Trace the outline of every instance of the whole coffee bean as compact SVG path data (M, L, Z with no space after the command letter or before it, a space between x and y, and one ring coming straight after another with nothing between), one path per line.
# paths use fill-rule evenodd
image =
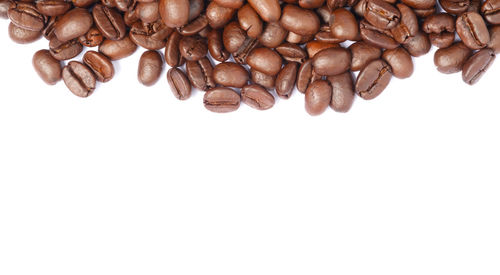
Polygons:
M282 64L282 59L279 54L272 50L268 48L256 48L250 53L246 59L246 61L250 67L254 69L269 75L276 75L280 71Z
M372 61L381 58L382 52L380 48L371 45L363 41L358 41L350 46L349 49L352 55L351 67L351 71L359 71L361 70Z
M391 28L391 33L394 39L399 43L404 43L410 38L416 35L419 29L419 25L418 20L413 10L404 4L400 3L396 5L401 14L401 18L399 23L392 30Z
M366 100L370 100L375 98L382 93L389 83L392 77L392 72L390 66L385 62L379 59L380 60L374 60L361 71L358 76L355 85L355 90L358 95L362 98Z
M301 64L297 73L297 80L296 78L297 87L298 91L304 93L306 92L308 86L311 82L313 75L313 59L309 59L307 60Z
M488 30L484 21L482 17L478 13L472 12L465 12L457 18L456 23L456 30L458 34L466 46L472 49L480 49L486 46L490 39Z
M180 27L188 23L190 6L189 0L159 0L159 12L163 21L168 27L173 28Z
M201 15L205 8L205 1L203 0L190 0L189 4L189 11L188 22L189 22L195 19Z
M392 5L382 0L368 0L364 14L366 20L371 24L377 28L384 29L391 29L395 27L399 22L401 15L398 9Z
M205 57L208 52L207 44L205 39L198 36L185 36L187 37L182 37L179 43L179 51L182 57L183 57L187 60L191 61L195 61L199 60L204 57Z
M325 49L330 48L336 48L340 47L340 45L336 43L329 43L323 42L316 40L315 40L307 43L306 46L307 53L310 58L314 58L315 55L319 52Z
M495 55L496 54L500 53L500 26L492 26L489 31L490 33L490 41L487 46L487 47L492 49L495 51Z
M220 62L224 62L225 61L230 57L230 53L224 48L222 40L222 35L220 31L221 30L212 29L208 34L207 38L208 42L207 43L208 49L212 58Z
M234 53L238 51L240 49L247 39L247 37L246 32L242 29L240 27L238 23L234 21L230 23L224 28L222 39L223 37L223 44L226 50L230 52L230 53Z
M136 9L137 15L140 20L145 23L151 23L155 22L160 19L159 11L158 2L141 2L137 4Z
M482 76L488 69L491 65L495 59L495 54L493 50L488 48L486 48L477 52L468 59L465 63L463 67L462 73L462 77L463 81L470 85L472 85L478 82Z
M9 8L8 12L8 16L13 24L17 26L26 30L35 31L40 31L44 28L46 21L46 17L38 11L34 5L30 3L23 2L19 2L15 1L17 2L12 2L12 4Z
M171 89L172 92L177 99L182 100L187 100L191 95L191 89L192 91L191 85L188 79L184 73L179 69L174 67L169 70L167 74L167 80Z
M384 51L382 58L391 66L392 72L395 77L403 79L411 76L413 72L414 68L412 58L408 52L402 47L397 47L399 48Z
M31 43L39 39L42 35L43 34L39 31L35 31L27 30L17 26L11 22L8 27L8 34L12 41L19 44L24 44Z
M173 30L173 29L167 27L161 22L150 23L146 24L138 21L132 25L129 34L130 39L137 45L145 48L149 50L157 50L162 49L165 45L167 39Z
M481 7L481 11L484 16L484 17L489 23L494 24L500 24L500 0L486 0Z
M55 16L62 15L65 13L72 7L70 3L63 0L40 0L42 1L37 1L36 4L37 10L41 13L46 16Z
M151 50L144 52L141 56L139 63L138 70L138 79L140 83L146 86L151 86L157 82L161 75L163 67L163 61L161 55L156 51Z
M300 8L294 5L286 5L283 9L283 13L280 20L281 26L285 29L296 34L305 36L310 35L314 35L319 31L320 27L320 23L319 18L316 13L310 10Z
M84 8L88 8L92 5L98 1L96 0L73 0L71 1L75 7Z
M93 27L84 35L79 37L79 41L83 46L90 47L94 47L98 46L103 42L104 38L100 31L95 27Z
M455 33L445 32L438 34L433 33L429 34L429 39L432 45L433 45L439 48L445 48L450 46L454 42L455 38Z
M375 46L380 48L391 49L397 48L400 44L394 40L390 31L386 31L376 28L368 23L368 22L364 20L360 22L360 34L363 40Z
M235 9L238 9L244 5L245 1L243 0L214 0L217 4L223 7Z
M119 12L114 9L106 7L99 4L94 6L92 13L95 24L105 38L112 40L118 40L122 39L126 34L126 27L122 16Z
M62 74L62 70L60 62L53 57L48 50L38 50L34 55L32 61L33 67L34 65L35 70L42 80L49 85L54 85L61 80Z
M86 34L93 25L93 21L92 17L89 12L85 9L79 8L74 8L61 17L58 21L55 27L54 32L58 39L63 42L71 40L79 37Z
M328 80L332 88L332 98L330 103L330 107L337 112L341 112L344 113L349 111L353 103L355 95L354 90L354 81L351 72L347 72L334 76L329 76Z
M352 13L346 9L342 8L333 11L330 18L330 22L331 34L333 37L345 40L354 40L358 35L359 26L356 19Z
M454 15L459 15L462 13L467 11L470 5L470 0L439 0L439 2L442 8L448 13Z
M443 13L438 14L434 14L426 17L422 25L423 31L430 34L429 37L431 44L441 48L449 47L454 41L455 37L455 19L451 15Z
M434 63L436 66L438 71L442 73L449 74L458 72L462 70L463 65L466 61L472 54L472 50L465 46L463 42L458 42L448 47L439 49L435 52L434 57Z
M51 17L48 21L45 27L42 32L43 37L50 41L54 36L55 38L54 29L55 25L58 20L61 17L57 16L59 17Z
M249 79L249 75L245 68L237 63L227 62L223 62L217 65L216 65L213 71L213 76L216 83L227 87L231 87L240 88L246 85Z
M274 48L278 46L284 41L287 36L288 32L283 28L279 22L272 22L274 23L269 23L265 26L264 30L259 38L259 42L264 46L270 48Z
M420 10L429 9L434 7L436 3L436 0L402 0L403 3L415 9Z
M8 17L8 13L9 7L11 4L10 0L0 0L0 18L5 19L9 18Z
M351 63L351 55L350 51L344 48L331 48L325 49L316 54L313 59L313 65L315 72L321 75L329 76L334 75L340 74L347 71L350 67Z
M307 54L306 51L299 46L295 44L288 43L284 43L277 47L276 46L276 51L286 60L290 62L296 62L300 63L304 62L307 58Z
M248 2L265 22L275 22L279 20L281 16L281 9L278 0L248 0Z
M184 62L184 58L180 55L179 46L180 41L183 37L177 32L172 32L172 33L168 39L166 44L165 51L165 59L167 64L172 67L177 67L181 66Z
M240 105L240 95L231 89L223 87L217 87L219 88L214 88L205 93L203 102L206 109L213 112L220 113L225 113L234 111L238 109Z
M74 39L66 42L62 42L57 39L58 38L54 36L50 41L49 44L50 54L51 52L52 56L58 60L68 60L73 58L80 54L83 50L83 46L79 43L77 39Z
M99 51L108 57L112 60L117 60L122 59L131 55L136 51L137 47L128 36L127 36L120 40L105 40L99 47Z
M424 33L419 31L415 36L409 38L403 45L403 46L412 56L416 57L421 56L429 52L431 45L428 36Z
M190 36L195 35L199 33L206 28L207 28L208 24L208 20L206 16L202 15L192 21L188 24L182 27L178 28L179 33L183 35L184 36Z
M205 57L197 61L186 61L186 69L187 75L191 84L196 88L200 90L205 91L216 87L216 85L213 74L213 67L211 61L206 57Z
M96 79L91 70L85 65L79 62L75 61L71 61L64 68L62 72L62 77L65 84L71 92L77 96L82 97L87 97L91 95L95 89L96 85Z
M237 11L233 9L220 6L215 2L211 2L207 7L206 12L207 19L210 26L215 29L221 28L225 26L233 17L233 15Z
M328 82L324 80L319 80L312 83L307 89L305 93L305 106L306 110L309 114L314 116L322 114L328 107L331 101L332 95L332 88Z
M290 98L294 88L297 76L297 72L299 64L295 62L287 63L279 73L276 78L275 86L277 95L281 98L286 99Z
M270 76L268 75L253 69L250 70L250 71L252 82L256 84L260 85L268 89L273 89L275 88L276 76Z
M97 81L103 82L104 83L109 81L113 78L114 74L114 67L111 61L105 56L101 53L94 51L87 51L83 57L83 63L89 67L93 72L96 77Z
M263 30L263 22L253 8L248 4L246 4L238 10L238 20L240 25L242 29L246 30L248 36L254 38L258 38Z
M259 110L267 110L274 106L275 100L272 94L267 91L266 89L259 85L254 84L244 86L241 90L241 100L248 105L253 108Z

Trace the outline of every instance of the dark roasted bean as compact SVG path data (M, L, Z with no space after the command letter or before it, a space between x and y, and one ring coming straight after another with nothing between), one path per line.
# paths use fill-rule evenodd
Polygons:
M119 12L114 9L103 6L98 4L94 6L92 13L95 24L104 37L111 40L119 40L123 38L126 34L126 27L122 16Z
M425 54L429 52L431 45L428 37L427 34L426 34L422 32L418 32L415 36L409 38L403 45L403 46L412 56L417 57Z
M177 67L181 66L184 62L184 58L180 55L179 48L179 43L182 38L182 36L177 32L172 32L172 33L168 39L166 44L165 51L165 60L168 65L172 67Z
M72 61L62 70L62 77L66 85L71 92L76 95L80 97L87 97L91 95L95 89L96 85L96 79L91 70L85 65L79 62Z
M325 49L319 52L315 55L313 59L313 63L314 71L320 75L330 76L340 74L347 71L350 67L352 58L350 53L347 49L339 47L340 48L331 48Z
M256 70L252 69L250 70L251 78L253 83L258 84L268 89L274 89L275 87L276 76L270 76Z
M240 88L247 84L249 79L249 75L246 69L242 66L236 63L228 62L223 62L217 65L216 65L213 71L213 76L216 83L227 87L231 87Z
M313 75L313 59L308 59L308 60L301 64L297 73L297 81L296 79L297 87L298 91L304 93L306 92L308 86L311 82Z
M457 42L449 47L440 49L435 52L434 57L434 62L439 72L449 74L458 72L462 70L463 65L466 61L472 54L472 50L465 46L463 42Z
M500 24L500 0L486 0L481 7L481 11L484 16L484 17L489 23L494 24Z
M488 30L484 21L482 17L478 13L472 12L465 12L457 18L456 23L456 30L458 34L466 46L472 49L478 49L482 48L486 46L490 39Z
M50 41L49 44L50 53L58 60L68 60L75 57L80 54L83 50L83 46L79 43L77 39L74 39L66 42L62 42L57 39L58 38L54 36Z
M472 85L478 82L482 76L488 69L491 65L495 59L495 54L493 50L488 48L486 48L477 52L468 59L465 63L462 70L462 77L463 81L470 85Z
M220 113L225 113L234 111L238 109L240 105L240 95L230 88L220 87L218 88L214 88L210 90L205 93L203 102L206 109L213 112Z
M398 9L389 3L382 0L368 0L364 14L365 19L371 24L377 28L382 29L391 29L395 27L399 22L401 15Z
M332 89L328 81L322 80L317 80L310 84L307 89L305 93L305 106L306 110L309 114L314 116L322 114L326 110L330 104L332 96Z
M213 68L212 64L209 59L206 57L196 61L186 61L186 72L191 84L196 88L200 90L205 91L217 87L213 75Z
M136 51L137 45L127 36L121 40L105 40L99 47L99 51L108 57L112 60L117 60L122 59L131 55Z
M294 62L290 62L284 66L279 73L276 78L275 86L277 95L281 98L286 99L290 98L294 88L297 76L298 63Z
M84 35L79 37L79 41L83 46L90 47L94 47L98 46L103 42L104 38L100 31L95 27L93 27Z
M55 59L48 50L40 50L34 54L32 61L33 67L34 65L35 70L42 80L49 85L54 85L61 80L62 76L62 70L60 61Z
M72 7L70 3L63 0L42 0L36 2L36 6L38 11L46 16L56 16L61 15L65 13Z
M355 88L356 93L362 98L368 100L373 99L382 93L389 83L392 77L392 73L391 69L389 65L383 61L379 59L373 61L364 68L359 74L356 81Z
M265 48L257 48L252 51L246 59L246 61L250 67L254 69L269 75L276 75L280 71L282 64L282 59L279 54L269 48Z
M283 13L281 17L280 22L283 28L289 31L297 34L306 36L309 35L315 35L319 30L320 26L320 22L317 14L310 10L300 8L294 5L286 5L283 9Z
M330 23L331 35L335 38L346 40L355 40L358 35L359 26L357 20L351 12L344 8L340 8L333 11L330 18Z
M157 82L160 77L163 67L163 61L161 55L156 51L151 50L144 52L141 56L138 67L138 79L140 83L146 86L151 86Z
M113 78L114 74L114 67L111 61L105 56L101 53L94 51L87 51L83 57L83 63L89 67L93 72L96 77L97 81L103 82L108 82Z
M182 57L183 57L187 60L192 61L196 61L206 56L208 52L208 48L205 39L198 36L185 36L187 37L182 37L179 43L179 51Z
M418 20L413 10L404 4L398 3L397 7L401 14L401 18L399 24L391 30L392 35L394 39L399 43L405 43L409 39L414 36L418 33L419 27Z
M371 45L363 41L359 41L351 45L349 49L352 55L351 70L354 71L359 71L361 70L372 61L381 58L382 52L380 48Z
M8 16L13 24L17 26L26 30L35 31L39 31L43 30L46 22L46 17L37 10L35 6L31 3L21 2L13 2L8 11Z
M254 38L258 38L263 30L263 23L262 21L254 9L248 4L246 4L238 10L238 20L240 25L242 29L246 30L247 36Z
M307 43L306 46L307 53L310 58L314 58L315 55L319 52L325 49L330 48L336 48L340 47L339 44L335 43L331 43L323 42L316 40L315 40Z
M58 20L54 30L55 34L60 41L65 42L79 37L86 34L93 25L93 18L87 10L80 8L74 8L64 15Z
M259 85L254 84L244 86L241 90L241 101L253 108L259 110L267 110L274 106L275 100L272 94L269 93L266 89Z
M167 80L171 89L172 92L177 99L182 100L186 100L190 97L192 88L190 83L188 79L184 73L179 69L174 67L169 70L167 74Z
M385 32L384 30L377 29L364 20L360 22L360 34L363 40L377 47L388 49L393 49L399 46L398 42L396 42L389 31Z
M413 65L412 58L408 52L402 47L397 47L399 48L384 51L382 58L391 66L392 72L395 77L403 79L411 76L413 72Z
M207 44L211 57L220 62L223 62L227 60L230 56L229 52L225 49L222 40L222 36L220 31L215 29L213 29L208 33L207 40Z

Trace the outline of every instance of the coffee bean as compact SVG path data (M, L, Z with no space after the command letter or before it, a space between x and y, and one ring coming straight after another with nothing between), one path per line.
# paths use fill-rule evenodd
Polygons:
M371 24L377 28L382 29L391 29L395 27L399 22L401 15L398 9L392 5L388 3L383 0L368 0L364 14L365 19Z
M348 47L352 55L351 67L351 71L359 71L363 69L368 64L372 61L381 58L382 52L380 48L371 45L363 41L359 41Z
M65 42L79 37L86 34L93 25L93 18L87 10L80 8L74 8L61 17L58 21L55 27L54 32L57 37L60 41Z
M472 54L472 50L465 46L463 42L458 42L447 48L442 48L436 51L434 55L434 62L439 72L449 74L458 72L462 70L463 65L466 61Z
M250 71L252 82L256 84L260 85L268 89L274 89L275 87L276 80L276 76L272 76L268 75L256 70L252 69Z
M223 62L227 60L230 56L229 52L224 48L222 41L222 35L220 31L214 29L209 32L209 33L207 37L208 42L207 43L208 49L212 58L220 62Z
M313 59L309 59L302 63L298 70L297 75L297 81L296 79L297 87L298 91L305 93L309 84L310 84L313 76Z
M213 76L216 83L228 87L233 87L240 88L247 84L249 77L247 70L242 66L236 63L228 62L223 62L217 65L216 65L213 71Z
M188 23L189 15L189 0L159 0L159 12L163 21L168 27L173 28L180 27Z
M296 34L305 36L312 35L316 34L319 30L320 26L320 22L317 14L310 10L300 8L294 5L286 5L283 9L283 13L280 20L281 26L285 29Z
M112 60L117 60L122 59L131 55L136 51L137 47L128 36L127 36L120 40L105 40L99 47L99 51L108 57Z
M462 13L467 11L470 5L470 0L439 0L439 2L442 8L448 13L454 15L459 15Z
M104 38L100 31L97 28L93 27L84 35L79 37L78 41L84 46L89 47L94 47L98 46L103 42Z
M423 31L429 34L430 43L440 48L448 47L454 42L455 36L455 19L451 15L443 13L428 16L424 21L422 27Z
M192 36L198 34L208 26L208 20L206 16L202 15L197 18L188 24L182 27L178 28L179 33L184 36Z
M303 44L313 40L315 37L316 36L310 35L305 36L297 34L293 32L288 32L288 34L285 40L290 43L297 44Z
M42 0L36 2L36 7L38 11L42 14L46 16L55 16L62 15L65 13L72 7L70 3L63 0Z
M80 54L83 50L83 46L79 43L77 39L74 39L66 42L62 42L57 39L58 38L54 36L50 41L49 44L50 54L51 52L52 56L58 60L68 60L73 58Z
M255 49L250 53L246 59L246 61L250 67L254 69L269 75L276 75L280 71L282 64L282 59L279 54L269 48L265 48L261 47Z
M255 10L264 21L269 22L275 22L279 20L281 15L281 9L278 0L248 0L248 2Z
M23 29L31 31L39 31L43 30L47 19L44 15L39 12L33 4L24 2L18 2L16 1L11 4L8 11L8 16L13 24Z
M193 37L191 36L185 36L187 37L182 37L179 43L179 51L182 57L183 57L187 60L191 61L195 61L199 60L204 57L205 57L208 52L208 48L205 39L198 36Z
M12 41L19 44L24 44L31 43L39 39L42 35L43 34L39 31L33 31L21 28L11 22L8 27L8 34Z
M214 88L205 93L203 102L206 109L213 112L220 113L225 113L234 111L238 109L240 105L240 95L230 88L220 87L218 88Z
M400 44L394 40L390 31L382 30L371 25L366 21L364 20L360 22L360 34L363 40L375 46L380 48L391 49L397 48Z
M269 23L265 26L264 30L258 40L262 45L263 46L270 48L274 48L280 45L284 41L287 36L288 32L283 28L279 22L272 22L274 23Z
M55 38L54 29L55 25L58 20L60 17L58 16L56 17L51 17L48 21L45 27L42 31L42 33L43 37L50 41L54 36Z
M105 38L112 40L118 40L122 39L126 34L126 27L122 16L119 12L114 9L106 7L99 4L94 6L92 13L95 24Z
M159 50L164 47L168 36L172 33L173 29L166 27L164 23L159 21L152 23L142 23L139 21L132 24L129 34L130 39L137 45L150 50Z
M355 95L354 90L354 81L351 72L347 72L334 76L329 76L328 80L332 88L332 98L330 103L330 107L337 112L341 112L344 113L349 111L353 103Z
M434 7L436 3L436 0L402 0L403 3L417 10L422 10L429 9Z
M484 17L489 23L494 24L500 24L500 0L486 0L481 7L481 11L484 16Z
M235 9L242 7L245 2L244 0L214 0L217 4L223 7Z
M284 43L277 47L276 46L276 50L281 56L281 57L287 61L292 62L302 63L307 59L307 55L306 51L299 46L295 44L289 43Z
M465 63L462 70L462 77L463 81L470 85L472 85L478 82L482 76L488 69L491 65L495 59L495 54L493 50L488 48L486 48L477 52L468 59Z
M436 8L434 5L433 7L425 9L414 9L415 14L420 18L425 18L435 13L436 12Z
M484 21L482 17L478 13L472 12L465 12L457 18L456 23L456 30L458 34L466 46L472 49L480 49L486 46L490 39L488 30Z
M350 67L352 58L349 50L340 47L338 48L331 48L325 49L319 52L314 56L313 61L313 65L315 72L321 75L329 76L334 75L340 74L347 71Z
M419 25L418 20L413 10L404 4L400 3L396 5L401 15L400 22L395 27L391 29L391 34L395 41L399 43L403 43L407 42L407 40L416 35L419 29Z
M207 7L206 12L208 23L212 28L217 29L224 27L233 17L234 14L236 10L234 9L224 7L220 6L215 2L211 2Z
M88 51L83 55L83 60L84 64L88 66L93 72L96 77L97 81L104 82L108 82L113 78L114 74L114 67L111 61L105 56L101 53L94 51Z
M299 64L295 62L290 62L284 66L279 73L276 78L275 86L277 95L281 98L286 99L290 98L294 88L297 76L297 72Z
M487 46L487 47L492 49L495 51L495 55L496 54L500 53L500 26L492 26L489 31L490 33L490 41Z
M34 55L32 61L33 67L34 65L35 70L42 80L49 85L54 85L61 80L62 74L62 70L60 62L53 57L48 50L38 50Z
M331 35L336 38L344 40L355 40L358 35L359 26L357 20L351 12L344 8L340 8L333 11L330 17L330 22Z
M71 61L62 71L62 77L65 84L71 92L77 96L82 97L87 97L91 95L95 89L96 85L96 79L91 70L85 65L79 62L75 61Z
M428 36L424 33L419 31L416 35L407 39L403 46L412 56L416 57L421 56L429 52L431 45Z
M216 85L213 74L213 68L212 64L208 58L205 57L197 61L186 61L186 70L189 80L194 87L200 90L205 91L216 87Z
M390 66L385 62L379 59L373 61L364 68L359 74L356 81L355 86L355 90L358 95L365 100L369 100L373 99L382 93L389 83L392 77L392 72Z
M84 8L89 8L89 7L97 2L97 0L73 0L71 1L75 7Z
M177 32L172 32L172 33L168 39L166 44L165 51L165 60L168 65L172 67L177 67L181 66L185 62L184 58L180 55L179 48L179 43L182 38L182 36Z
M312 83L308 87L305 93L305 106L306 110L309 114L314 116L322 114L328 107L331 101L332 95L332 88L328 82L324 80L319 80Z
M156 51L151 50L144 52L141 56L139 63L138 70L138 78L139 82L146 86L151 86L157 82L160 77L163 67L163 61L161 55Z
M402 47L397 47L399 48L384 51L382 58L391 66L392 72L395 77L403 79L411 76L413 72L413 65L412 58L408 52Z
M190 0L189 3L189 9L188 22L192 21L196 18L199 17L204 10L205 6L205 1L203 0Z
M135 10L137 14L137 17L144 23L152 23L157 21L160 19L158 2L142 2L138 3Z
M191 85L188 79L184 73L179 69L174 67L169 70L167 74L167 79L172 92L177 99L182 100L186 100L190 97L191 93Z
M238 10L238 20L240 25L242 29L246 30L247 35L252 38L258 38L263 30L263 23L255 10L248 4L246 4Z
M241 100L248 105L253 108L259 110L267 110L274 106L275 100L273 96L266 89L259 85L254 84L244 86L241 90Z

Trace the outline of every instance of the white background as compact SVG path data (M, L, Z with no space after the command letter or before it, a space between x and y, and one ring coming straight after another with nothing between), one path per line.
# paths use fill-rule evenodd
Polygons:
M321 117L311 117L304 111L304 96L296 91L289 101L279 100L270 111L260 112L243 105L237 112L222 115L208 112L202 105L203 93L197 92L186 102L178 102L169 90L164 72L158 84L151 88L142 87L136 79L138 59L143 50L139 49L134 56L116 63L117 75L111 82L100 85L93 95L86 99L77 98L61 83L53 87L46 86L31 68L32 53L48 44L45 40L29 45L16 45L7 38L7 21L2 21L0 114L0 274L100 275L121 274L215 274L219 275L262 274L395 274L482 274L500 274L500 205L499 146L500 96L499 83L500 63L496 63L477 85L471 87L463 83L460 74L444 75L437 72L432 61L433 53L415 60L415 73L411 79L393 81L380 97L372 101L357 99L350 113L339 114L329 110Z

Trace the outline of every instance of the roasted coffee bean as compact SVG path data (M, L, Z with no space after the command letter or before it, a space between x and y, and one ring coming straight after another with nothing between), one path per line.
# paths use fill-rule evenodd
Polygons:
M472 50L465 46L463 42L457 42L449 47L440 49L435 52L434 57L434 62L439 72L447 74L455 73L461 71L463 66L466 61L472 54Z
M466 46L472 49L480 49L486 46L490 39L488 30L484 21L482 17L478 13L472 12L465 12L457 18L456 23L456 30L458 34Z
M341 112L344 113L349 111L353 103L355 95L354 88L354 81L351 72L347 72L334 76L329 76L328 80L332 88L332 98L330 103L330 107L337 112Z
M325 0L298 0L298 3L300 7L307 9L315 9L320 7L324 5ZM293 1L291 2L295 2L297 1ZM290 2L289 0L288 2Z
M281 98L286 99L290 98L294 88L297 76L297 72L299 64L295 62L290 62L284 66L278 74L276 78L275 86L277 95Z
M42 14L46 16L55 16L62 15L65 13L72 7L70 3L63 0L42 0L36 2L36 7L38 11Z
M24 44L31 43L39 39L42 35L43 34L39 31L33 31L21 28L11 22L8 27L8 33L11 40L19 44Z
M80 8L74 8L61 17L58 21L55 27L54 32L57 37L60 41L65 42L79 37L86 34L93 25L93 21L92 17L88 11L84 9Z
M209 24L212 28L216 29L224 27L233 17L233 15L237 11L233 9L220 6L215 2L211 2L207 7L206 12L206 16Z
M357 20L351 12L344 8L340 8L333 11L330 18L330 23L331 35L336 38L344 40L355 40L358 35L359 26Z
M349 47L352 56L351 67L351 71L359 71L361 70L372 61L381 58L382 52L380 48L371 45L364 41L360 41L353 44Z
M470 5L470 0L439 0L439 2L442 8L448 13L454 15L459 15L462 13L467 11Z
M105 56L101 53L94 51L87 51L83 57L83 63L89 67L93 72L96 77L97 81L102 82L108 82L113 78L114 74L114 67L111 61Z
M248 37L246 37L243 41L242 43L235 52L232 52L233 57L236 62L240 64L244 64L246 63L246 59L249 53L251 53L254 48L258 45L258 41L255 39Z
M204 29L208 26L208 21L206 16L202 15L197 18L188 24L182 27L178 28L179 33L183 35L184 36L192 36L198 34Z
M276 76L270 76L268 75L253 69L250 70L251 78L253 83L258 84L268 89L274 89L275 87Z
M48 21L44 29L43 28L42 34L44 37L45 38L50 41L55 35L54 33L54 29L55 25L59 18L60 17L51 17Z
M322 114L328 107L331 101L332 95L332 88L328 82L324 80L317 80L309 85L305 93L305 106L306 110L309 114L314 116Z
M407 40L416 35L419 29L419 25L418 20L413 10L404 4L400 3L396 5L401 14L401 18L399 23L391 31L392 37L399 43L405 43Z
M345 0L326 0L328 9L333 10L339 8L345 7L347 5L347 1Z
M8 12L8 16L13 24L17 26L26 30L35 31L40 31L44 28L46 21L46 17L37 10L35 6L31 3L21 2L12 2L12 4L9 8Z
M269 23L265 26L264 30L258 40L264 46L270 48L274 48L278 46L284 41L287 36L288 32L283 28L279 22L272 22L274 23Z
M151 86L157 82L160 77L163 67L163 61L161 55L156 51L151 50L144 52L141 56L138 67L138 79L140 83L146 86Z
M87 97L91 95L95 89L96 85L96 79L91 70L85 65L79 62L75 61L71 61L64 68L62 72L62 78L65 84L71 92L77 96L82 97Z
M307 53L310 58L312 58L319 52L325 49L330 48L336 48L340 47L340 45L336 43L329 43L323 42L316 40L315 40L307 43L306 46Z
M462 70L462 77L463 81L470 85L472 85L478 82L482 76L488 69L491 65L495 59L495 54L493 50L488 48L486 48L477 52L468 59L465 63Z
M364 17L364 13L365 13L368 0L359 0L353 8L354 13L360 17ZM342 8L341 7L337 7L340 8ZM341 6L343 7L345 6Z
M382 93L389 83L392 77L392 72L390 66L385 62L379 59L373 61L364 68L359 74L356 81L355 86L355 90L358 95L365 100L369 100L373 99Z
M422 10L429 9L434 7L436 3L436 0L402 0L403 3L417 10Z
M220 62L224 62L225 61L230 57L230 53L225 49L222 40L222 35L220 31L215 29L212 29L208 34L207 38L208 42L207 43L208 49L212 58Z
M152 23L157 21L160 19L158 2L142 2L138 3L135 10L137 14L137 17L144 23Z
M277 49L276 50L281 56L284 59L290 62L296 62L300 63L304 62L307 57L307 55L306 51L299 46L295 44L287 43L285 43L275 48Z
M350 67L352 58L350 51L344 48L338 47L340 48L331 48L325 49L319 52L314 56L313 61L313 65L315 72L321 75L329 76L334 75L340 74L347 71Z
M187 100L191 95L191 89L192 91L191 85L186 75L179 69L174 67L169 70L167 74L167 80L169 84L171 90L175 97L180 100Z
M208 51L207 42L206 44L206 39L202 38L198 36L185 36L187 37L182 37L179 43L179 51L182 57L183 57L187 60L191 61L195 61L199 60L207 55Z
M388 49L393 49L399 46L399 43L394 40L390 31L386 32L383 30L378 29L371 25L364 20L360 22L360 34L363 40L377 47Z
M452 15L442 13L429 16L425 19L422 25L423 31L429 34L430 42L434 45L440 48L444 48L449 46L453 43L455 36L455 20Z
M487 46L487 47L492 49L495 51L495 55L496 54L500 53L500 26L492 26L489 31L490 33L490 41Z
M213 71L213 76L216 83L227 87L231 87L240 88L246 85L249 79L249 75L246 69L242 66L236 63L228 62L223 62L217 65L216 65Z
M432 45L433 45L439 48L445 48L450 46L454 42L455 38L455 33L446 32L442 32L444 33L438 34L433 33L429 34L429 39Z
M242 29L246 30L247 36L254 38L258 38L263 30L263 23L262 21L254 9L248 4L246 4L238 10L238 20L240 25Z
M180 54L179 47L179 43L182 38L182 36L177 32L172 32L172 33L168 39L166 44L165 51L165 59L167 64L172 67L178 67L184 64L184 59Z
M474 12L479 13L481 4L481 0L470 0L470 3L468 8L467 11L472 12Z
M325 5L321 7L317 9L316 8L316 13L317 13L321 21L321 23L327 23L327 25L330 21L331 12L327 5ZM340 7L338 8L343 8L341 7Z
M320 23L319 18L316 13L310 10L300 8L294 5L286 5L283 9L283 13L280 20L281 26L285 29L296 34L306 36L311 35L315 35L319 31L320 27Z
M167 27L162 23L158 22L147 24L143 24L139 21L133 24L130 30L129 35L130 39L137 45L145 48L149 50L157 50L162 49L165 45L167 38L173 30Z
M220 87L218 88L214 88L210 90L205 93L203 102L206 109L213 112L220 113L225 113L234 111L238 109L240 105L240 95L230 88Z
M383 0L368 0L364 14L365 19L371 24L377 28L382 29L391 29L395 27L399 22L401 15L398 9L389 3L388 3Z
M73 58L80 54L83 50L83 46L79 43L77 39L74 39L66 42L62 42L55 37L55 36L50 40L49 44L50 54L58 60L68 60Z
M279 20L281 16L281 9L278 0L248 0L248 2L265 22L275 22Z
M92 27L85 35L79 37L79 41L83 46L90 47L94 47L98 46L103 42L104 38L102 34L96 27Z
M412 56L416 57L421 56L429 52L431 45L428 36L424 33L419 31L415 36L409 38L403 45L403 46Z
M8 17L8 13L9 7L11 4L10 0L0 0L0 18L5 19L9 18Z
M243 0L214 0L217 4L223 7L235 9L238 9L244 5L245 1Z
M84 8L88 8L92 5L98 1L96 0L71 0L71 1L75 7Z
M484 16L484 17L489 23L494 24L500 24L500 0L486 0L481 7L481 11Z
M236 52L240 49L247 39L246 32L242 29L240 27L238 23L233 21L234 22L229 23L224 29L222 37L225 49L231 53L235 53Z
M413 65L412 58L408 52L402 47L397 47L399 48L384 51L382 57L390 66L392 70L393 75L398 78L402 79L410 77L412 74L414 69Z
M105 40L99 47L99 51L108 57L112 60L117 60L122 59L131 55L136 51L137 45L127 36L120 40Z
M436 12L436 8L434 5L434 7L426 9L414 9L415 14L420 18L426 18L426 17L431 15L435 13Z
M60 61L55 59L48 50L38 50L34 55L32 61L33 67L34 65L35 70L42 80L49 85L54 85L61 80L62 76L62 70L61 66Z
M92 13L95 24L104 37L111 40L119 40L124 38L126 34L126 27L122 16L119 12L114 9L106 7L99 4L94 6Z
M252 51L246 59L246 61L250 67L254 69L269 75L276 75L280 71L282 64L282 59L279 54L269 48L265 48L257 48Z
M213 68L212 64L208 58L205 57L197 61L186 61L186 69L187 75L191 84L196 88L200 90L205 91L216 87L216 85L213 74Z
M204 11L205 7L205 1L203 0L190 0L189 3L189 11L188 22L189 22L200 16Z
M254 84L244 86L241 90L241 101L242 101L251 107L258 110L267 110L274 106L275 100L272 94L267 91L266 89L259 85Z
M298 70L297 75L296 84L297 82L297 88L299 92L305 93L309 84L310 84L313 76L313 59L309 59L302 63Z
M189 0L159 0L159 12L163 21L167 26L171 28L182 27L188 23L190 6Z

